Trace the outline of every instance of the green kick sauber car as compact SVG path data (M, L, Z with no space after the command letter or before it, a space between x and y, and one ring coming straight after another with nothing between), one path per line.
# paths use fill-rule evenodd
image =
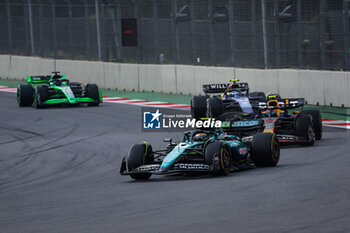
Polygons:
M86 103L89 106L98 106L102 101L102 95L97 85L95 84L87 84L84 89L80 83L74 82L70 82L64 75L60 75L59 72L52 72L52 75L44 76L28 76L27 79L28 84L22 85L18 85L17 90L17 102L20 107L31 106L38 108L43 108L47 106L54 105L60 105L65 104L74 105Z

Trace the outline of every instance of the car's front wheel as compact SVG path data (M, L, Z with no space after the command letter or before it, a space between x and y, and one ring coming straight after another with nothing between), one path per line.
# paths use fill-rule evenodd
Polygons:
M232 158L230 150L228 146L225 142L221 141L216 141L208 144L205 149L205 159L206 163L212 166L212 175L227 175L230 171L232 160Z
M307 139L308 140L306 143L302 143L302 145L313 145L315 141L315 137L314 130L312 122L312 117L309 115L299 115L296 119L295 126L296 136L303 137Z
M45 108L44 102L48 100L49 99L48 88L47 86L38 86L36 87L34 103L34 107L38 109L41 108Z
M135 144L131 147L127 157L126 158L126 165L128 169L129 173L130 172L139 167L146 164L146 163L150 163L153 162L152 149L151 145L150 145L146 143L142 144ZM135 173L130 175L132 179L139 180L146 180L150 178L152 174L150 173Z
M278 164L280 156L280 148L279 143L275 134L271 133L257 133L253 138L250 157L256 166L261 167L275 166Z
M312 117L313 128L314 130L315 135L315 139L318 140L322 139L322 117L320 111L316 109L312 109L310 110L304 110L299 114L304 115L311 115Z
M100 95L98 86L95 84L87 84L85 88L85 96L90 98L94 100L95 102L88 103L88 106L98 106L100 103Z

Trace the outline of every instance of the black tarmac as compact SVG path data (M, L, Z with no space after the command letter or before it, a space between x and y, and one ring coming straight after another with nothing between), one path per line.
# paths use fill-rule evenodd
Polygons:
M181 138L182 133L141 133L141 108L137 106L106 103L99 107L63 107L40 109L18 107L13 93L0 93L0 233L41 233L62 232L66 233L115 232L199 232L281 233L294 232L350 232L350 131L329 128L325 128L324 138L312 147L291 146L282 149L280 163L276 168L260 168L231 174L225 177L197 176L154 176L147 182L137 182L126 176L119 176L119 170L122 156L126 155L131 145L146 139L157 149L163 148L166 144L161 141L165 137Z

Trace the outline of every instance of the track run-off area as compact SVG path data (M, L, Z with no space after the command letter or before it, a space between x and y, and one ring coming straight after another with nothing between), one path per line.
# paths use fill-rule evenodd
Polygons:
M260 168L234 173L224 177L212 177L208 175L192 176L154 176L147 182L137 182L126 176L119 176L119 170L122 157L127 154L131 145L147 139L155 149L165 148L164 137L172 137L175 141L181 139L183 133L146 133L141 131L141 105L104 102L100 107L55 107L43 109L25 108L18 107L14 93L0 91L0 232L8 233L27 232L39 233L56 232L143 232L245 232L249 233L270 232L350 232L350 151L350 131L338 128L324 127L323 140L317 141L313 147L290 146L282 148L280 162L276 168ZM178 111L189 111L185 107Z

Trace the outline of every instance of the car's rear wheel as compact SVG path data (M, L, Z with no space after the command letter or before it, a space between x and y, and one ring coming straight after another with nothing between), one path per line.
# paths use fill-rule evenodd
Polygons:
M47 86L37 86L36 89L34 104L34 108L35 106L37 109L41 108L45 108L44 102L48 100L49 99L48 88Z
M209 98L207 101L207 117L212 118L218 117L219 116L223 113L223 104L221 99L217 98Z
M311 109L313 110L304 110L299 114L306 115L311 115L312 117L313 128L314 130L316 140L318 140L322 139L322 130L323 132L322 125L322 116L319 110L315 109Z
M280 148L279 143L275 134L271 133L257 133L253 138L250 157L256 166L261 167L275 166L278 164L280 156Z
M193 96L193 97L191 101L191 114L193 118L198 120L201 118L206 117L206 108L207 102L206 104L207 97L205 96Z
M33 104L34 100L34 88L30 85L18 85L17 88L17 101L19 106L22 107L30 106Z
M87 84L85 88L85 96L90 98L94 100L95 102L88 103L88 106L98 106L100 103L99 89L97 85L95 84Z
M308 141L304 143L301 144L303 145L313 145L315 141L314 128L313 130L312 117L309 115L299 115L296 119L295 128L296 136L303 137L308 139Z
M206 163L212 166L212 175L227 175L230 171L232 160L232 158L230 150L226 143L222 141L216 141L211 143L210 143L206 146L205 151L205 159Z
M148 163L152 163L154 159L152 155L152 149L151 145L145 143L143 144L135 144L131 147L128 155L126 158L126 165L128 169L129 173L138 167L139 167ZM135 173L130 175L132 179L139 180L146 180L150 178L152 174L150 173Z

